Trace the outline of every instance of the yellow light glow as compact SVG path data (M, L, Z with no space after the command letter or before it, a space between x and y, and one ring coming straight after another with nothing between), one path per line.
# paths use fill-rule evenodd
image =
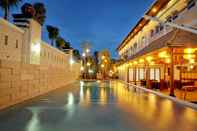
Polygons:
M185 60L186 59L192 59L196 57L194 54L188 54L183 56Z
M136 61L132 62L136 65L139 63Z
M192 69L195 67L192 65L190 65L189 68Z
M100 66L103 68L106 66L103 64Z
M86 49L86 52L89 53L90 51L90 49Z
M144 63L144 59L140 59L139 62L140 63Z
M153 61L149 63L151 64L149 65L155 65L155 62Z
M197 49L197 48L186 48L185 50L184 48L184 53L190 54L194 53Z
M103 62L107 63L109 61L106 60Z
M191 59L189 60L190 64L194 64L195 62L195 60L193 59Z
M81 55L84 57L87 55L84 53Z
M157 55L161 58L166 58L170 57L168 53L166 52L168 51L163 51L161 52Z
M106 59L105 58L105 56L102 56L102 60Z
M134 63L129 63L130 66L134 65L132 64Z
M33 44L31 50L36 53L40 53L41 49L39 42L38 44Z
M154 8L153 7L152 12L156 13L154 12L157 12L157 10L158 9Z
M92 64L88 62L87 65L88 66L90 66Z
M81 71L84 71L84 67L81 67Z
M164 61L168 64L171 63L171 60L169 58Z
M146 60L149 62L150 62L154 59L153 58L152 56L148 56L147 58L146 56Z

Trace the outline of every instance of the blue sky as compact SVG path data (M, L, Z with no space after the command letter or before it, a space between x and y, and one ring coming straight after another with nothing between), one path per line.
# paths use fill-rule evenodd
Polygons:
M92 45L92 52L96 50L100 50L104 48L109 49L113 57L117 56L116 52L116 48L121 42L131 29L137 22L154 0L23 0L23 4L25 2L35 3L36 2L43 2L47 9L47 17L45 25L52 25L56 26L60 29L60 33L62 37L71 42L73 47L79 49L81 42L86 40L91 41ZM48 42L48 35L44 25L43 28L43 39ZM19 12L21 8L14 8L11 12ZM0 9L0 17L4 13Z

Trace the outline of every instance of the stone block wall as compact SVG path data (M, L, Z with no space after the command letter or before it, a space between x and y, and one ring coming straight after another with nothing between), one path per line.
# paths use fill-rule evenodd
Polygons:
M38 65L22 64L18 62L11 61L5 60L0 60L0 109L2 109L29 99L43 94L66 85L69 83L73 82L78 78L80 70L80 64L78 63L73 64L72 67L59 67L51 65Z

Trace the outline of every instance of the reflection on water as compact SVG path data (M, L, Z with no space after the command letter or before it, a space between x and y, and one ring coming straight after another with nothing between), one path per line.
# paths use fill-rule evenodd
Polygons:
M40 110L38 109L29 109L32 113L32 117L30 121L29 120L29 124L27 126L27 131L40 131L40 123L39 116Z
M55 103L42 103L40 107L38 101L37 105L32 103L32 108L28 108L32 115L31 119L29 120L27 124L20 124L20 126L25 126L27 127L25 131L58 131L71 130L82 131L80 130L90 131L94 130L95 131L105 130L110 131L121 131L119 130L128 131L133 130L160 131L180 131L195 131L197 128L196 120L197 122L197 111L178 105L171 101L166 99L161 98L153 94L145 92L139 89L135 88L131 86L126 86L119 82L114 81L109 83L107 82L104 83L100 81L96 82L81 82L77 86L71 85L73 86L70 90L66 89L57 93L54 97L45 96L50 100L54 99ZM24 113L19 116L25 115ZM0 124L0 130L1 128L1 122Z

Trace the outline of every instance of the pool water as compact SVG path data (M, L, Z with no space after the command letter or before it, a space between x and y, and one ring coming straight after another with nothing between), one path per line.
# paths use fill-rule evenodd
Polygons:
M52 92L44 96L38 97L34 99L10 108L0 112L0 131L197 131L197 111L193 109L175 103L169 100L141 90L133 88L132 86L127 86L118 81L104 82L84 82L76 82L65 87Z

